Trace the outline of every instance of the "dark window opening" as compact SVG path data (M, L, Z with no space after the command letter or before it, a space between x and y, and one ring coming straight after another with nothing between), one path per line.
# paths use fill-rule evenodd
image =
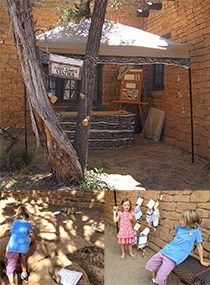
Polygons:
M152 89L155 90L164 90L164 64L154 64L153 67L153 84Z
M56 103L56 105L71 103L69 104L77 104L78 102L80 91L81 86L81 82L77 80L67 79L58 78L54 77L49 77L48 86L48 90L59 98L58 99Z
M54 106L62 106L66 107L69 111L73 111L77 110L77 108L79 100L79 95L81 91L81 89L82 81L78 80L69 79L65 79L51 76L48 75L48 65L43 65L44 69L47 79L48 92L49 92L55 95L58 99ZM94 94L93 105L97 106L101 104L102 100L102 65L98 65L97 68L95 85Z

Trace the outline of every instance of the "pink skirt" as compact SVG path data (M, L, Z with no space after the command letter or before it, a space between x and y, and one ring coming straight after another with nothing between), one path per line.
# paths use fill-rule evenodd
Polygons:
M118 244L122 244L123 245L128 244L132 244L135 240L135 238L133 237L129 238L118 238Z

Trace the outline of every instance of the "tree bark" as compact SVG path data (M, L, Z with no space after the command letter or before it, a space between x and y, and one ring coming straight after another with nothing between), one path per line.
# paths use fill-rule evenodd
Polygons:
M32 126L36 136L37 140L41 144L45 151L53 176L57 182L77 183L82 179L83 175L82 170L75 151L65 133L61 128L58 120L50 103L48 98L39 55L34 32L34 26L31 13L30 0L7 0L10 19L12 26L17 54L21 68L22 75L26 88L29 101L30 111Z
M80 96L78 109L78 113L76 129L74 140L74 148L76 149L83 172L85 173L87 163L88 151L88 144L90 127L93 98L95 82L97 62L97 58L99 53L100 43L105 16L108 0L96 0L92 17L86 49L86 53L83 72L82 89L82 94L84 94L84 98ZM82 124L83 119L87 119L88 125L86 126Z

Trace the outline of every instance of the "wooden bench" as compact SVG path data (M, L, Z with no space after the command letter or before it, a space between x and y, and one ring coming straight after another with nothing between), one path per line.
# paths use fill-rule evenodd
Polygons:
M206 267L200 264L199 260L191 256L189 256L186 260L174 268L172 272L181 279L180 280L180 281L187 285L210 285L210 267Z

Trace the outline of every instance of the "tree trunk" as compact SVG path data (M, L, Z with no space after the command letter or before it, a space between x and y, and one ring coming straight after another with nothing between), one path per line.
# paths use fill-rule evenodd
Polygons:
M9 9L10 20L12 24L16 49L21 68L22 75L26 88L29 101L31 119L33 128L38 142L40 142L45 151L53 176L57 182L77 183L83 178L82 170L75 151L68 139L65 133L61 128L58 120L50 103L48 98L38 51L34 31L34 27L31 13L30 0L7 0Z
M106 9L108 0L96 0L93 13L91 20L91 24L87 43L85 60L84 65L82 85L82 93L86 96L80 96L79 102L77 122L76 130L74 140L74 146L77 152L82 168L83 172L85 172L87 163L88 151L88 145L90 125L94 91L96 72L97 62L97 58L99 53L100 43L102 33L102 29L105 17ZM87 119L89 125L83 125L85 124L84 119Z

